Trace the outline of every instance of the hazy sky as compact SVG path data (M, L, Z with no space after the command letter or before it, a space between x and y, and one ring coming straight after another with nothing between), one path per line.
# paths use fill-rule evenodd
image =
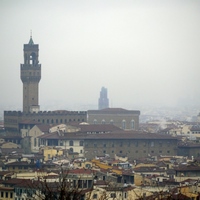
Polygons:
M159 105L163 106L200 105L200 89L199 85L200 65L200 0L194 0L86 0L53 0L17 0L0 0L0 42L1 46L0 61L0 105L8 109L15 109L22 110L22 83L20 79L20 63L23 63L23 44L28 43L30 36L30 30L32 30L34 44L39 44L39 60L42 65L42 78L40 82L39 92L40 96L39 101L42 110L49 109L85 110L98 107L99 94L102 86L107 87L110 101L110 107L121 107L129 109L140 109L141 106L148 105L154 106Z

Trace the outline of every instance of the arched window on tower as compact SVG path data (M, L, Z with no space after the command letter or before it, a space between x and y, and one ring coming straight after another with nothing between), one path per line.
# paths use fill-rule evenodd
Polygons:
M32 65L36 65L37 63L36 58L36 54L33 52L32 52L29 59L30 59L30 64Z
M114 122L111 118L110 123L111 124L112 124L113 126Z
M93 121L93 124L97 124L97 120L95 118Z

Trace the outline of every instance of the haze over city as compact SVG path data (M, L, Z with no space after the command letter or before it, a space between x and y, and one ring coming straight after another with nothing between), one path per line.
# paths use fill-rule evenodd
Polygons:
M199 106L200 93L199 86L200 41L199 37L200 33L200 1L190 0L186 1L170 0L158 1L154 0L134 1L123 0L79 1L39 1L19 0L21 1L1 0L0 5L0 20L1 26L0 37L1 51L0 58L1 62L0 69L0 89L1 93L0 104L5 110L22 110L22 83L20 79L20 63L23 63L23 44L27 44L30 38L31 30L34 43L39 45L39 61L42 66L42 76L39 86L39 102L41 110L50 109L84 110L97 108L100 89L104 85L108 90L108 97L110 101L110 107L120 107L130 109L139 109L143 106L167 106L172 107L191 106Z

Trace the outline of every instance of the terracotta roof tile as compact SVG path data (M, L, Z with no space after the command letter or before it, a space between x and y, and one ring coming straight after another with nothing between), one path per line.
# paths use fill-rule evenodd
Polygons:
M148 133L136 131L126 131L120 130L122 131L115 131L111 133L107 133L97 134L99 133L94 134L90 134L78 132L72 133L66 133L64 136L60 135L56 132L49 134L45 134L39 137L39 138L50 139L86 139L90 140L103 139L141 139L158 139L156 140L164 139L168 139L177 140L177 138L170 135L165 135L153 133Z
M104 108L106 109L98 110L88 110L88 114L140 114L140 111L136 110L128 110L121 108Z

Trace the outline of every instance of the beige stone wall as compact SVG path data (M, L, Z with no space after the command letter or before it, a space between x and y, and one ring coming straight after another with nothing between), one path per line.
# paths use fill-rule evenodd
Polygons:
M66 124L69 122L86 122L87 120L87 112L73 112L61 113L51 112L53 111L35 113L29 114L25 114L21 112L15 111L5 111L4 114L4 125L7 130L19 131L19 122L23 121L24 120L29 120L37 122L44 124L62 124L62 123Z
M34 126L29 132L29 136L31 137L30 141L31 145L31 152L39 152L40 145L39 142L39 138L37 138L43 134L41 130L36 126Z
M54 148L45 148L43 149L44 161L50 160L48 159L52 159L52 157L60 156L63 155L63 150L61 150Z
M85 139L85 152L89 152L84 155L89 159L93 159L95 156L109 154L110 157L114 158L115 154L124 155L131 159L143 158L148 156L149 155L167 155L172 156L177 155L177 140L175 139L162 139L158 140L154 139L119 139L121 140L114 139L110 140L104 139L93 140Z
M80 141L82 141L78 139L74 140L70 140L70 139L68 140L62 140L63 145L61 146L58 145L57 147L59 148L66 149L68 150L73 149L73 153L74 152L80 153L79 154L80 157L84 156L84 146L80 146ZM70 145L70 141L73 141L73 146Z
M33 105L38 105L38 82L29 82L27 83L23 83L23 111L27 113L30 112L30 107Z
M132 129L132 119L134 122L134 129L132 130L138 130L139 128L139 115L135 114L102 114L96 113L98 114L92 114L88 113L88 123L93 124L95 123L100 124L105 123L103 122L104 120L106 124L111 124L111 123L116 126L120 128L124 129L123 125L123 121L125 121L125 129Z

